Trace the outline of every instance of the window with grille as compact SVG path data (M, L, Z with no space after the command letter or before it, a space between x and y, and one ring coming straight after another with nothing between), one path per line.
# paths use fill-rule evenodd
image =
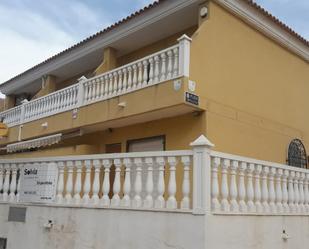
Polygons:
M293 139L289 145L288 150L288 157L287 161L289 165L301 168L307 168L308 166L308 162L305 148L302 142L298 139Z

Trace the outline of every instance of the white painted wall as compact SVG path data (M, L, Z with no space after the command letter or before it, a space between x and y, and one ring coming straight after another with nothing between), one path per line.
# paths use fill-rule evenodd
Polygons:
M57 248L66 249L80 249L93 248L116 249L197 249L297 249L309 248L309 216L239 216L217 215L195 216L189 213L181 213L98 209L65 208L37 206L27 206L26 223L8 222L8 204L0 204L0 237L8 237L8 249L53 249ZM53 220L55 224L49 232L42 226L49 219ZM284 242L281 237L284 228L291 237L288 241Z

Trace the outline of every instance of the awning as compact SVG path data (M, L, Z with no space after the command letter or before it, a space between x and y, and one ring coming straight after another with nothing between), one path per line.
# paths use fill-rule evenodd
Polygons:
M60 133L58 134L56 134L48 136L37 138L38 139L29 140L21 142L8 145L6 147L7 152L10 153L26 150L28 150L34 148L38 148L48 146L52 146L50 145L56 144L61 140L62 134Z

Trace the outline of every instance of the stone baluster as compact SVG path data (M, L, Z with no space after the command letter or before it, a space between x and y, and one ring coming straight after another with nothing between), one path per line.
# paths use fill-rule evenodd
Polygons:
M107 74L104 76L105 85L104 86L104 97L107 97L109 93L109 78Z
M9 164L5 164L4 169L5 167L5 176L3 188L3 201L6 202L8 201L8 194L10 187L10 175L11 173L10 166Z
M284 170L283 172L282 179L282 200L283 212L287 213L289 212L289 208L288 201L289 197L287 185L287 180L289 175L289 171L288 170Z
M276 176L276 185L275 189L276 195L275 193L276 199L276 205L278 213L282 213L283 211L283 206L282 202L283 198L282 188L281 181L282 183L283 170L281 169L277 169Z
M122 77L123 75L122 70L119 70L118 73L118 92L119 94L123 92L123 77Z
M142 85L143 77L143 66L142 62L138 62L137 66L138 68L138 82L137 86L139 89Z
M177 47L173 49L174 57L173 73L173 77L177 77L179 73L179 64L178 66L179 60L179 52L178 47Z
M254 186L254 190L255 202L256 212L261 213L263 212L263 207L261 203L262 194L261 193L260 175L262 170L262 166L260 165L256 165L254 173L254 180L255 178Z
M105 90L104 92L105 88L105 85L106 83L104 79L104 76L100 76L99 80L100 84L100 93L99 97L102 98L105 94Z
M156 159L156 163L158 167L158 176L157 189L158 195L155 202L155 207L158 208L164 208L165 206L165 201L164 197L165 187L164 175L165 167L165 161L164 157L157 157Z
M153 191L154 187L153 180L153 159L151 158L146 158L145 161L145 163L147 167L147 171L146 186L146 197L144 201L144 205L142 205L146 208L152 208L153 206Z
M276 174L276 169L272 167L271 167L269 171L269 177L268 175L269 184L269 191L268 189L269 195L269 202L270 212L275 213L277 212L277 208L275 203L276 199L276 195L274 182L274 178Z
M239 206L239 211L242 212L247 212L247 206L245 201L246 195L245 177L245 173L247 168L247 164L245 162L241 162L238 169L239 175L238 184L238 188ZM251 185L252 183L252 177L251 179Z
M230 189L229 187L230 193L230 211L234 212L238 212L239 210L239 206L237 200L238 195L236 179L236 171L238 168L238 161L235 161L233 160L230 167Z
M111 161L107 159L106 159L104 160L103 161L104 172L103 187L103 195L101 201L102 206L109 206L110 204L110 199L108 195L110 190L110 173Z
M95 80L91 80L90 82L91 88L91 93L92 91L91 96L91 100L94 101L96 97L96 81Z
M83 189L83 199L82 197L83 203L84 205L88 205L90 204L90 200L91 182L91 160L85 160L85 179Z
M161 74L160 81L162 81L166 80L166 54L165 52L161 54Z
M305 209L308 214L309 212L309 174L306 174L305 176L304 185L304 189L305 205Z
M300 208L299 203L299 181L300 173L298 172L295 173L294 182L294 199L295 211L297 212L301 211L298 209Z
M153 80L154 76L154 60L152 56L150 59L149 57L149 77L148 84L150 85L152 84L154 79Z
M66 164L67 168L67 177L66 188L66 192L65 197L67 205L72 203L72 199L73 183L73 175L74 165L72 161L68 161Z
M10 189L9 202L15 202L16 200L15 191L16 193L17 187L17 168L16 164L12 164L11 167L11 178Z
M304 187L305 173L300 173L299 184L299 198L300 212L303 213L305 212L305 204Z
M212 198L211 203L211 207L213 211L219 211L220 209L220 204L218 199L219 195L219 190L218 173L218 169L220 165L220 158L216 157L212 159L211 176L211 196Z
M128 68L128 85L127 90L130 90L132 87L132 68L130 65Z
M58 169L59 173L58 177L57 192L57 198L56 196L57 202L58 204L62 204L63 202L64 197L63 199L64 183L64 163L62 162L58 162Z
M173 72L173 51L171 50L170 49L167 53L168 60L167 67L167 79L168 79L172 78Z
M133 76L132 83L132 87L134 90L137 86L137 66L135 63L133 66Z
M4 174L4 169L2 164L0 164L0 200L1 202L3 195L2 197L3 193L2 195L3 186L4 176L3 178Z
M221 165L221 174L222 178L221 183L221 195L222 199L221 202L221 210L225 212L231 211L230 210L230 205L228 201L228 197L229 193L228 185L227 172L230 166L230 160L226 159L223 159L223 163Z
M109 96L113 94L113 75L111 72L109 75L109 87L108 94Z
M96 83L96 99L99 99L101 96L101 83L100 85L101 82L99 78L97 78L94 80Z
M19 202L20 200L20 186L21 176L21 172L23 168L23 164L18 164L18 170L19 174L17 180L17 185L16 189L17 189L16 197L16 201ZM0 189L1 191L1 187Z
M123 76L123 83L122 92L126 92L127 90L128 81L127 80L127 68L125 68L122 70Z
M143 63L143 81L142 86L146 86L147 85L148 75L148 62L149 61L145 60L141 63Z
M142 205L141 190L142 192L142 159L140 158L136 158L134 159L134 163L136 166L136 175L134 185L135 197L134 195L133 206L135 208L140 208Z
M76 173L76 177L74 189L74 203L77 205L81 204L81 198L80 194L82 189L82 170L83 164L82 166L82 161L75 161Z
M101 165L100 160L94 160L93 162L94 170L93 187L92 193L93 192L92 198L92 202L94 205L98 205L99 204L99 200L100 182L100 173Z
M176 157L168 157L168 162L170 166L168 189L168 193L167 208L170 209L175 209L177 208L176 193L177 188L176 181L176 168L177 162Z
M120 196L119 196L121 188L121 180L120 176L121 170L121 166L122 164L120 159L116 159L114 160L115 170L115 175L113 187L113 195L111 203L112 206L119 206L120 204Z
M251 213L252 213L256 212L256 208L254 202L254 194L253 179L253 175L255 167L253 163L250 163L248 166L247 170L246 168L247 176L247 186L246 190L247 196L247 211ZM248 165L245 162L246 166Z
M160 71L159 66L160 59L159 56L156 55L154 58L155 67L154 68L154 82L152 83L156 83L159 82L159 69Z
M269 167L265 166L264 166L262 170L262 178L261 176L262 182L262 200L263 210L265 213L269 213L270 212L269 201L269 193L267 181L268 176L269 172Z
M117 72L113 72L113 81L114 79L113 88L113 93L111 94L116 95L118 90L118 88L117 90L118 86L118 73Z
M132 160L129 158L125 158L123 161L123 163L125 167L125 177L123 189L124 195L121 201L121 206L126 207L130 207L131 205L131 196L130 198L131 190L131 172Z
M183 197L181 203L181 209L189 209L190 207L190 168L191 160L189 156L184 156L180 158L183 165L184 171L183 179L182 190Z
M295 212L296 211L294 201L295 200L294 197L294 188L293 184L295 175L295 172L294 171L290 171L290 174L288 180L288 199L289 209L291 213Z

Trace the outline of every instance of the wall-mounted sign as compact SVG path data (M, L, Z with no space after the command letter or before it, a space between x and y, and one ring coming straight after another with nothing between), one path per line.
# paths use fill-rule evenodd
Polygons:
M22 168L20 172L20 197L19 202L39 203L49 203L55 201L58 172L57 165L54 163L35 163L33 164L25 164Z
M198 106L199 104L199 96L196 95L188 92L185 92L185 100L186 102L191 104L196 105Z
M0 123L0 137L4 137L7 136L8 132L8 128L6 124L1 122Z

